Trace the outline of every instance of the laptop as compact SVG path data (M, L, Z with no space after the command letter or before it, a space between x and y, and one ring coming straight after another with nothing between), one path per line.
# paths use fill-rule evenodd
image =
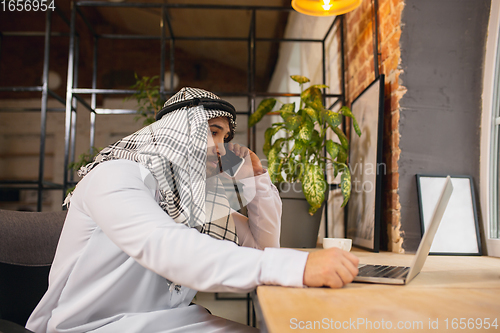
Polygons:
M421 270L429 253L430 248L447 206L453 191L450 176L448 176L430 221L429 227L424 234L421 241L416 254L410 267L382 265L360 264L358 267L359 271L358 275L354 278L354 282L363 282L385 284L393 284L404 285L409 283Z

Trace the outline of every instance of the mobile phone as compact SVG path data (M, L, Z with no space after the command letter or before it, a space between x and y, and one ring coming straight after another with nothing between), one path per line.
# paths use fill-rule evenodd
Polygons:
M236 177L235 176L241 168L243 164L244 160L244 159L238 156L232 151L228 149L226 149L226 154L223 156L221 156L221 161L222 171L232 177Z

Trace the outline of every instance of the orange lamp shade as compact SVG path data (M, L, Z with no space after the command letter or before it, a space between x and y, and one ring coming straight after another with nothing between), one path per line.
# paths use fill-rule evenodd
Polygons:
M291 4L294 9L298 12L304 14L312 16L326 16L339 15L344 14L353 10L361 4L362 0L292 0Z

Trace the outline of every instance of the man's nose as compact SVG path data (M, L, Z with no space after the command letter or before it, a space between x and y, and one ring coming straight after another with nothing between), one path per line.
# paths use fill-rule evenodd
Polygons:
M217 145L217 150L220 155L220 156L224 156L226 153L226 149L224 143L220 143L218 144Z

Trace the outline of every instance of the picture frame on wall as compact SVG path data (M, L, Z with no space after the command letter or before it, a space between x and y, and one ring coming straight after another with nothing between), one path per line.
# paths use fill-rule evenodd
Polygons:
M334 169L332 164L328 164L326 168L326 180L328 184L329 190L324 212L325 212L325 229L326 227L325 237L340 238L346 237L345 232L345 208L341 207L344 199L342 193L340 185L341 181L341 173L334 177ZM334 112L339 112L343 102L339 99L336 100L328 109ZM326 139L331 140L340 144L338 137L332 130L327 130L326 135ZM344 126L340 127L344 130Z
M383 116L384 112L384 75L380 75L351 103L351 110L357 120L362 134L358 136L354 131L351 120L349 164L351 172L351 196L347 206L346 231L346 237L351 238L355 246L372 251L378 252L380 247L380 240L382 192L382 177L386 172L386 168L382 161Z
M430 255L482 255L480 233L477 214L473 184L473 180L471 176L462 175L460 176L450 176L454 190L440 225L437 231L430 250ZM416 174L420 219L422 236L428 227L429 223L437 202L440 190L444 184L447 175L432 175Z

